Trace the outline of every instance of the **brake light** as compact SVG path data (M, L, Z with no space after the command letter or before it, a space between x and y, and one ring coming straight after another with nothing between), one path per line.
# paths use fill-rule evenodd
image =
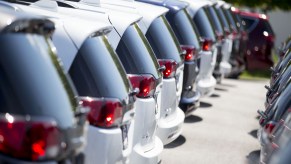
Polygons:
M218 41L222 41L224 39L224 35L221 33L217 31L216 30L216 34Z
M205 51L210 51L211 50L212 42L210 39L204 39L203 43L202 44L202 50Z
M142 75L128 74L128 77L132 84L133 88L139 88L140 91L139 92L136 96L141 98L145 98L150 97L154 95L156 86L156 82L155 78L151 75L144 74Z
M231 33L229 29L225 29L225 33L227 36L231 34Z
M0 152L7 155L11 156L15 158L27 160L31 161L44 160L51 159L57 157L61 152L61 140L62 136L57 126L57 123L53 119L41 117L33 117L13 116L7 113L5 115L0 116Z
M185 58L184 56L185 61L193 61L195 57L196 53L196 48L195 50L194 46L186 45L182 45L180 46L183 51L186 51Z
M272 133L274 128L275 128L276 124L272 122L269 122L271 123L267 123L265 126L265 129L268 134L271 134Z
M84 97L80 99L80 104L84 107L89 107L90 111L88 114L87 118L90 124L91 125L99 127L108 128L117 126L121 124L123 111L123 107L119 99L115 98L96 98Z
M237 31L233 31L232 34L232 39L235 39L237 37L238 33Z
M175 76L176 71L177 67L177 63L174 60L170 59L158 59L158 61L161 66L165 66L166 68L163 72L163 77L166 78L170 78Z

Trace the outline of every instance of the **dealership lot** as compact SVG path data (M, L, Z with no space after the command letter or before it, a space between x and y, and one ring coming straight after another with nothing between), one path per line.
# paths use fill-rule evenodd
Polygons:
M268 84L268 80L258 80L254 81L248 80L235 80L225 79L222 83L217 85L214 94L210 97L201 99L201 107L185 120L182 135L174 142L166 146L162 154L162 164L169 164L186 163L205 164L211 163L220 164L235 163L240 164L249 163L247 164L258 163L260 145L256 137L256 133L259 126L257 118L257 109L264 109L263 102L264 104L266 90L264 85Z

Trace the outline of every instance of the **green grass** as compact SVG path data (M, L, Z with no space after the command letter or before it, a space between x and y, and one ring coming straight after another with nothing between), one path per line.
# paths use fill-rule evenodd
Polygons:
M269 79L271 74L272 73L268 70L263 70L265 71L260 70L257 70L253 71L245 71L241 74L239 78L241 79L254 80L262 80Z
M240 76L239 78L242 79L255 80L259 80L270 79L271 73L271 71L269 70L259 70L249 71L245 70ZM276 66L276 63L277 65L279 59L278 55L274 52L273 51L272 56L273 60Z

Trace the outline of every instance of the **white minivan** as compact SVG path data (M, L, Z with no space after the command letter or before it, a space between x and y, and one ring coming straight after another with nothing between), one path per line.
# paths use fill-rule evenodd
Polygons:
M183 70L184 66L182 57L183 57L182 51L178 42L164 15L168 12L167 8L152 5L139 2L120 0L101 0L101 7L134 14L139 14L143 17L139 23L140 28L148 40L155 53L160 65L164 65L166 68L163 72L163 78L162 99L160 111L160 117L158 121L157 136L162 140L163 144L167 144L173 141L180 135L182 131L182 127L184 120L185 116L183 112L179 107L179 103L181 95L183 88Z
M96 14L103 12L108 13L107 21L113 25L115 30L108 33L108 39L111 45L115 50L124 67L133 86L139 88L140 92L136 95L135 110L135 119L134 117L135 124L133 138L133 145L129 160L130 163L156 163L160 162L160 155L163 149L163 144L156 134L157 123L160 116L161 99L162 85L163 85L162 76L163 67L160 67L153 51L144 35L140 29L138 23L142 17L138 15L101 8L99 6L98 1L96 4L92 1L86 2L87 1L78 2L69 2L57 2L60 3L65 3L70 8L63 7L59 7L58 12L94 21L96 21Z
M58 55L62 62L66 73L70 76L72 81L75 86L80 98L82 105L90 108L90 112L88 116L88 120L90 124L87 137L87 144L85 148L85 163L129 163L129 157L131 154L132 150L134 123L133 117L134 115L134 94L136 94L132 88L128 79L125 71L118 57L113 49L110 45L106 36L113 29L110 23L96 22L91 22L84 20L63 15L56 11L60 10L55 2L49 1L44 2L38 2L30 6L11 4L6 3L6 5L10 5L18 11L23 11L45 16L52 20L56 25L56 29L52 39L56 47L51 48L59 53ZM96 20L108 17L108 15L101 13L100 17L96 14Z

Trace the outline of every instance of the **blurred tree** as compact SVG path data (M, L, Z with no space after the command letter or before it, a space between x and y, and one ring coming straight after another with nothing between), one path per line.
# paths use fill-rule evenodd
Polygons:
M224 0L227 2L237 5L241 6L254 7L259 7L266 11L275 9L279 8L277 9L287 10L291 10L291 1L289 0Z

